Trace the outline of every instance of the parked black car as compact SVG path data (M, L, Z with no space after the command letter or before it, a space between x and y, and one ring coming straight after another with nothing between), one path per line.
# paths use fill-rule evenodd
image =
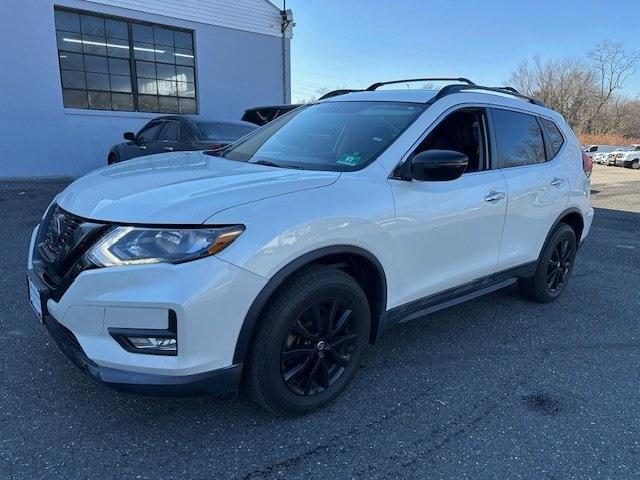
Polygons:
M108 165L137 157L154 154L173 151L202 150L213 150L229 144L256 129L256 125L248 122L228 120L209 120L184 116L164 116L155 118L142 127L138 133L127 132L123 135L126 142L115 145L108 154Z

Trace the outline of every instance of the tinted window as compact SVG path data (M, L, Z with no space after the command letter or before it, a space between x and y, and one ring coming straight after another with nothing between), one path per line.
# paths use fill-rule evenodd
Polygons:
M177 30L165 27L145 25L123 19L114 19L91 13L81 13L55 8L55 22L64 107L75 108L193 114L197 113L195 73L195 58L192 32Z
M137 137L137 141L144 142L150 142L154 140L161 126L161 123L153 123L146 126L138 133Z
M180 124L175 121L170 121L165 123L161 131L157 141L171 142L175 142L179 141L180 137Z
M498 149L498 158L499 168L505 168L542 163L546 162L543 137L538 122L534 116L517 112L495 109L494 113L495 125L495 133Z
M424 111L425 105L409 103L375 102L343 102L337 101L315 104L298 109L273 121L222 153L225 158L242 161L257 162L266 162L287 168L298 168L312 170L352 171L362 168L374 160Z
M551 145L551 150L552 150L548 156L549 159L555 157L555 156L561 148L564 142L564 138L562 134L558 128L555 123L548 119L540 118L541 121L546 131L549 142Z
M227 123L213 122L198 122L197 125L199 135L202 139L213 140L223 140L234 141L246 135L257 128L256 126Z

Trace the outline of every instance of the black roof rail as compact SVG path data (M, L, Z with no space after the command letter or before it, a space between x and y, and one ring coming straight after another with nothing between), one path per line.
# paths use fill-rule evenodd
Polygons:
M546 105L541 101L524 95L514 88L505 86L501 87L490 87L477 85L459 84L454 84L443 87L428 103L432 103L448 95L454 94L466 90L479 90L495 92L510 95L521 99L538 106L546 107Z
M363 91L359 89L337 89L339 90L334 90L327 93L318 98L318 100L322 100L349 93L358 92Z
M423 82L440 81L453 81L466 84L470 86L476 85L475 83L468 79L463 77L457 78L421 78L407 79L395 80L383 82L378 82L371 85L364 90L367 91L374 91L378 88L385 85L405 83Z

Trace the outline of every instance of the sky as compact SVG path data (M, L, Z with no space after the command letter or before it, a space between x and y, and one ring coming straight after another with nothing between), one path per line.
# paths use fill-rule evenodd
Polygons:
M556 59L583 55L602 40L622 41L627 49L640 51L640 0L590 0L482 1L460 0L286 0L286 7L292 9L296 25L291 48L292 94L293 102L317 97L320 89L362 88L376 81L417 77L463 76L483 85L503 85L518 64L539 54L545 59ZM640 70L628 82L624 93L633 97L640 95ZM283 0L275 0L276 5L282 7Z

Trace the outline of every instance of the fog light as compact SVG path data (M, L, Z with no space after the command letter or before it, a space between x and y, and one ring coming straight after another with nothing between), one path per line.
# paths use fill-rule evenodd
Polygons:
M134 348L142 350L150 350L166 352L177 352L177 342L175 338L142 337L127 337L127 339Z

